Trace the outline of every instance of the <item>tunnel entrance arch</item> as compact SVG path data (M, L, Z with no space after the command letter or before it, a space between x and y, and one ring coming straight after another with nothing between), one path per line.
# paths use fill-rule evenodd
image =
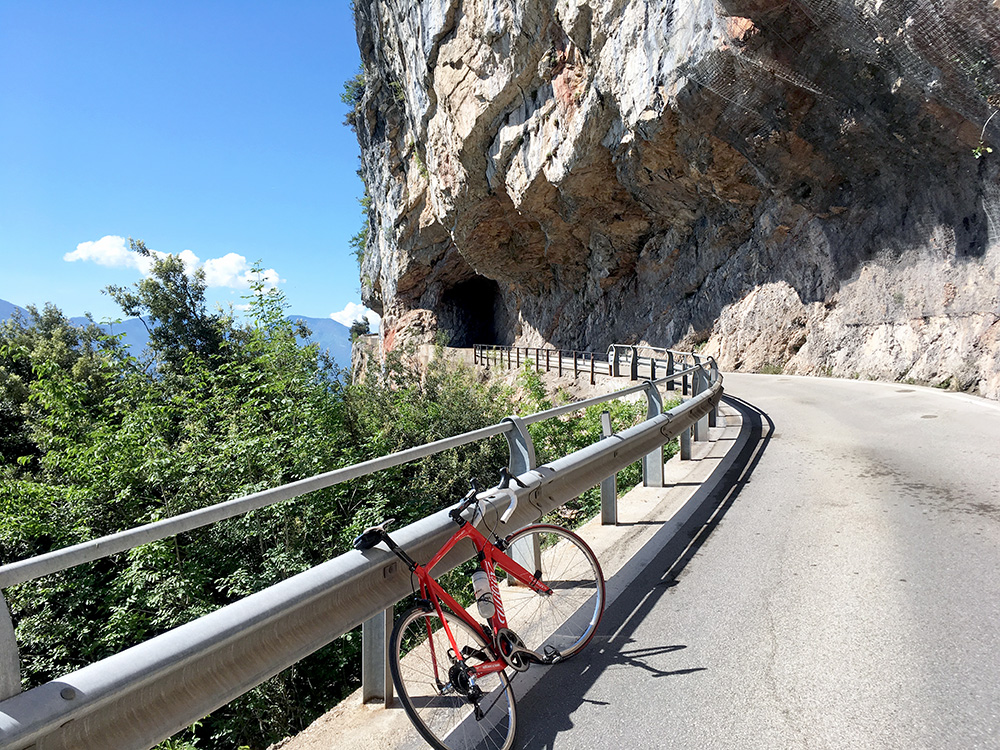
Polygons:
M497 282L481 276L477 276L458 283L444 291L441 296L438 317L439 329L448 333L450 346L467 348L479 344L493 345L501 343L506 312Z

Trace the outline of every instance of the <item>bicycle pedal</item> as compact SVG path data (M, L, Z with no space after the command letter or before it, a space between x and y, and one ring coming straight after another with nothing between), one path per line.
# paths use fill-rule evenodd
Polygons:
M558 649L550 645L544 647L545 663L550 664L558 663L562 658L562 656Z

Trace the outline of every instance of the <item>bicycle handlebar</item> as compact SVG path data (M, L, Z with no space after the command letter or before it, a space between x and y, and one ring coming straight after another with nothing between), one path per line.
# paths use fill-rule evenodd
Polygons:
M527 489L527 485L511 474L508 468L504 467L500 473L500 480L497 486L483 491L475 479L470 480L471 488L455 508L450 511L450 516L455 520L460 522L461 514L471 506L482 501L493 501L506 496L509 500L509 505L500 518L500 523L506 523L516 509L518 501L516 493L508 487L512 481L520 487ZM391 518L378 525L366 528L353 542L354 549L363 550L371 549L383 540L390 543L386 530L387 526L396 520Z
M512 475L507 467L503 467L500 472L500 480L496 486L484 491L480 489L476 481L472 480L472 489L463 499L458 508L453 512L453 516L462 512L474 503L486 500L492 501L504 497L509 498L509 505L500 518L500 523L506 523L516 508L518 500L515 492L509 488L511 481L522 488L528 489L528 485L519 480L516 476Z
M506 523L517 507L518 499L515 491L509 488L511 481L520 487L526 489L530 488L517 477L512 475L506 466L500 471L500 480L497 486L483 491L475 479L470 480L471 488L459 503L448 514L461 525L467 522L461 514L471 506L482 501L492 501L506 496L509 500L509 505L499 519L501 523ZM360 551L369 550L384 541L391 550L407 563L411 571L415 569L416 564L388 535L387 526L396 521L390 517L378 525L366 528L354 541L353 546Z

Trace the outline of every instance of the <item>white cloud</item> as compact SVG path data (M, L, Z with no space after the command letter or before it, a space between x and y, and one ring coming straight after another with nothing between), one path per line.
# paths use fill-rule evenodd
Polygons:
M70 262L79 260L92 261L100 265L111 267L130 267L142 270L140 262L143 258L137 254L130 251L126 239L119 236L105 236L98 240L85 242L78 244L76 250L65 254L63 259Z
M231 252L220 258L206 260L203 265L206 284L210 287L225 287L235 289L248 289L258 274L254 273L252 266L245 257L236 253ZM275 288L282 280L274 268L260 271L259 276L264 285L265 290Z
M205 279L208 286L217 287L231 287L235 288L244 286L244 277L249 268L245 257L231 252L220 258L207 260L204 264Z
M260 278L263 282L265 289L271 289L286 280L280 278L275 269L264 269L259 274ZM250 282L254 279L255 275L251 270L244 274L247 286L249 286Z
M179 256L184 263L186 268L189 272L198 267L200 261L197 255L195 255L190 249L186 249L180 253ZM167 254L154 251L159 257L165 257Z
M122 237L109 235L98 240L79 243L75 251L64 254L64 261L90 261L107 267L133 268L148 276L152 265L152 259L130 251L127 240ZM231 252L220 258L208 259L202 264L198 256L188 248L178 254L189 274L200 266L204 267L206 286L211 287L224 287L236 289L248 289L255 275L244 256ZM260 272L266 290L273 288L283 281L275 269L267 269ZM152 250L156 257L166 257L168 253Z
M380 328L381 319L378 314L358 303L349 302L342 311L331 313L329 317L334 320L346 326L348 326L364 317L367 317L372 327L372 331L376 331Z

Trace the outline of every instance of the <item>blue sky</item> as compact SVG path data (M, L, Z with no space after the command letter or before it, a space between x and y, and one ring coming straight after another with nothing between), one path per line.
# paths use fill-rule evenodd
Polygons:
M0 0L0 298L22 305L55 302L68 316L91 312L98 320L120 316L120 310L101 290L109 284L129 284L141 279L142 270L121 250L130 235L158 252L182 254L207 271L211 301L240 303L246 284L246 266L260 260L285 294L293 313L324 318L360 302L357 266L347 242L361 227L358 145L353 132L344 124L343 83L357 72L360 62L348 0L261 2L137 2Z

